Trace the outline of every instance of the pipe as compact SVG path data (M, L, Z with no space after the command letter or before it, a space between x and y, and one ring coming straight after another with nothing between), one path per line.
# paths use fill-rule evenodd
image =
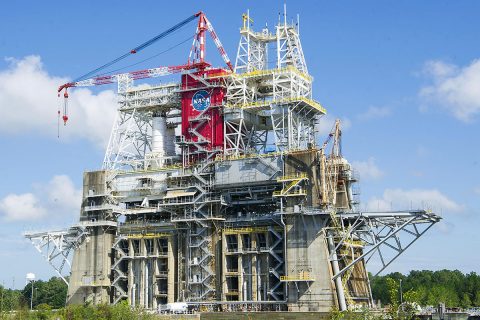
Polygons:
M335 284L337 295L338 303L340 311L344 311L347 309L344 291L343 284L340 276L335 279ZM337 255L333 241L331 237L327 237L327 239L329 250L332 256L332 267L334 274L338 274L340 271L338 263L338 259Z

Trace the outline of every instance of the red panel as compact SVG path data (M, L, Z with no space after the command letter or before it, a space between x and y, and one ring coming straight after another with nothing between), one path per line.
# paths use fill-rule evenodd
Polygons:
M205 88L204 84L196 80L188 74L182 75L182 92L181 96L182 116L182 133L186 141L198 141L203 138L209 142L201 145L208 150L223 150L224 131L223 118L221 107L225 93L225 89L221 87L213 87ZM205 71L194 73L201 77L201 73L205 74L217 74L226 72L222 69L213 69ZM193 161L203 158L205 154L193 157ZM193 152L198 149L191 144L189 152ZM198 119L198 115L206 116L208 120L202 120ZM206 105L210 106L202 113ZM191 132L192 129L199 134ZM197 121L191 121L197 117Z

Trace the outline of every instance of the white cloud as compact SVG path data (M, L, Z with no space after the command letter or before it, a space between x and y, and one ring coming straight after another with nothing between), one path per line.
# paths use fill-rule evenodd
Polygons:
M34 194L30 193L20 194L21 195L14 194L10 194L0 200L0 213L6 221L31 220L36 220L45 216L47 212L45 208L40 205L38 198Z
M457 203L446 196L436 189L413 189L409 190L397 189L386 189L381 197L372 197L367 204L367 209L371 211L417 209L431 209L439 213L445 212L454 213L459 213L464 210L464 206Z
M339 119L333 115L328 114L320 118L319 122L316 124L315 129L317 133L317 137L321 140L317 142L321 144L322 144L327 137L328 135L331 131L335 123L336 119ZM351 126L351 122L348 118L347 118L340 119L341 123L340 124L341 130L348 130Z
M74 184L68 176L64 175L56 175L47 183L34 185L32 192L21 194L9 194L0 200L0 216L6 221L33 221L42 219L63 217L62 218L69 218L76 217L80 209L82 194L81 190L75 188Z
M68 176L64 175L57 175L52 178L46 185L42 187L43 191L47 194L50 206L55 206L60 208L60 209L69 211L74 210L79 210L81 202L82 196L82 190L76 189L72 181Z
M371 157L366 161L353 161L352 164L353 168L359 172L361 180L362 179L367 179L365 180L373 179L377 179L381 178L384 174L378 167L375 162L375 158Z
M476 187L475 189L474 187L474 193L478 195L480 195L480 187Z
M392 111L391 108L387 107L377 107L371 106L363 113L358 115L359 120L369 120L379 118L384 118L390 115L391 115Z
M446 63L442 61L436 60L430 60L432 61L428 61L424 64L423 71L424 74L432 76L435 79L439 79L451 76L458 72L458 69L456 65Z
M44 68L39 56L28 56L20 60L8 58L10 64L7 69L0 71L0 133L17 134L28 132L38 133L52 137L56 136L57 126L57 111L63 102L63 97L58 99L56 91L59 85L66 83L70 79L49 75ZM61 127L61 138L86 138L102 148L106 144L116 111L116 97L113 91L109 90L103 91L94 95L90 89L79 88L69 91L69 121L66 127Z
M427 99L430 103L436 103L444 108L447 112L451 113L458 119L467 122L472 121L476 115L480 114L480 60L475 60L469 65L462 68L439 61L430 61L426 63L424 69L425 73L433 82L433 84L425 87L420 90L420 96Z

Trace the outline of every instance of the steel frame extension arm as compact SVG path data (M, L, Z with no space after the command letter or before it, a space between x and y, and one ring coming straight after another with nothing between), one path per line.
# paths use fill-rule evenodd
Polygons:
M64 230L51 231L45 232L28 232L24 233L25 238L29 239L33 245L53 268L62 280L68 285L68 282L66 276L70 274L71 265L70 258L72 251L79 246L88 235L88 231L85 227L77 225ZM68 270L64 271L65 265Z
M173 66L167 66L141 70L118 74L102 76L95 77L74 82L67 83L59 87L58 91L60 92L61 90L72 87L80 87L93 86L116 83L121 79L127 77L132 80L160 77L180 72L187 69L191 69L193 66L185 64L187 65Z
M335 247L334 252L331 252L330 259L333 259L334 254L341 248L356 241L360 241L363 245L364 249L360 256L356 256L345 266L333 276L333 280L341 276L355 265L363 260L368 263L375 253L379 255L381 263L381 268L376 274L380 273L429 229L436 223L440 221L441 217L433 213L422 210L414 211L376 212L342 213L336 213L342 224L342 230L339 235L331 231L327 236L334 238ZM393 250L393 256L385 256L385 249ZM404 236L400 237L400 234L409 235L408 239Z

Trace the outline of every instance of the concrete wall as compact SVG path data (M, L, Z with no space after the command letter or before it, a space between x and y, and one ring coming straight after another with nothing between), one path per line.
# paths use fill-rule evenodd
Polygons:
M82 304L88 302L96 304L110 302L110 294L111 250L115 235L115 228L110 226L101 226L101 218L107 215L101 210L94 213L96 218L95 223L87 227L89 234L80 246L76 249L74 253L67 297L67 304ZM83 188L83 199L80 220L86 222L91 222L92 212L87 212L84 208L93 205L100 205L104 203L103 197L92 197L92 195L106 194L105 171L97 171L84 173Z
M286 218L286 235L287 251L286 258L287 268L286 277L310 277L313 281L299 281L295 282L289 281L288 288L288 304L289 310L296 311L313 311L328 312L335 304L335 298L329 259L325 238L321 230L324 226L324 223L319 216L310 216L297 215Z
M113 231L106 231L101 227L95 227L90 229L90 234L86 240L75 250L73 260L71 274L69 281L69 285L67 299L67 304L82 304L86 302L90 302L96 304L110 302L109 294L110 290L110 271L111 265L110 254L114 236Z

